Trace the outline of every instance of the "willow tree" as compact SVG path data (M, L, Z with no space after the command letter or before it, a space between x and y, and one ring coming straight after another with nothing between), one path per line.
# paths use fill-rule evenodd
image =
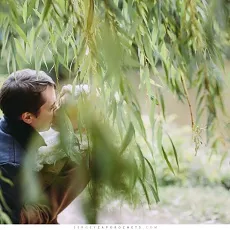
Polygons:
M60 69L64 70L65 77L73 84L88 83L95 93L98 88L105 100L101 103L93 102L94 106L99 107L106 119L109 118L113 127L118 130L120 143L117 148L110 148L112 141L108 136L105 129L94 123L93 130L93 140L98 152L110 152L134 156L133 163L135 173L125 174L130 180L128 186L130 195L136 186L142 186L147 202L151 202L149 190L155 199L159 200L155 173L154 154L159 151L172 171L174 170L167 156L162 139L163 134L162 125L165 119L165 107L163 89L167 89L174 93L181 101L188 104L188 112L191 118L191 124L197 149L200 144L200 129L199 120L205 112L207 116L206 130L208 143L216 148L218 142L223 143L227 141L217 134L218 119L219 111L225 113L222 93L224 79L220 70L223 66L223 47L228 46L229 36L229 1L223 0L131 0L2 0L0 4L1 46L1 62L6 66L9 73L25 67L30 67L40 71L42 65L47 66L47 72L51 70L47 63L52 63L51 69L55 70L57 81L59 85ZM142 119L139 101L127 75L129 71L133 69L137 70L141 88L147 91L150 109L149 118L152 130L151 139L146 133L145 126ZM197 95L197 108L192 108L188 89L195 88ZM139 144L141 138L152 154L147 156ZM121 191L122 183L113 182L109 185L114 190ZM174 152L176 162L179 168L178 156L172 138L168 136ZM94 195L98 193L97 178L93 178ZM117 167L111 167L111 175L116 175ZM89 218L91 222L95 222L95 214ZM98 202L91 200L91 205L97 206ZM115 161L105 161L111 166ZM128 151L131 144L133 151ZM101 170L102 174L108 172ZM103 158L103 154L97 156ZM122 168L125 172L125 164Z

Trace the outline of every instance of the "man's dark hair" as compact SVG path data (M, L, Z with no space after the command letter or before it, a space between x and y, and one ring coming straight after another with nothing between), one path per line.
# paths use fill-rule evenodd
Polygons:
M45 72L41 71L37 71L29 69L24 69L11 74L3 84L0 93L0 108L5 116L10 119L17 120L25 112L30 112L37 116L38 116L40 107L45 103L45 101L41 94L42 92L46 90L47 86L51 86L55 87L55 84L51 77L48 76Z

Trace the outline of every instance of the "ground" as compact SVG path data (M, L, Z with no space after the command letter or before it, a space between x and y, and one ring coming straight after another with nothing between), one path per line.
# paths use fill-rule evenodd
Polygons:
M230 192L221 187L203 187L187 188L169 186L165 187L161 187L159 191L161 200L160 203L151 205L150 209L146 204L133 210L126 204L122 204L118 201L113 201L102 208L99 213L98 223L103 224L202 224L226 224L230 223ZM58 219L60 224L83 224L87 223L81 210L81 196L80 196L73 201L71 205L60 214Z

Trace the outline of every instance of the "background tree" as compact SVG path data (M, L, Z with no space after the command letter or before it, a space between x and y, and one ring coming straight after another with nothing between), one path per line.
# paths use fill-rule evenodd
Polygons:
M107 156L111 172L103 171L101 165L96 169L103 175L112 175L106 180L111 181L109 185L112 190L123 191L132 195L128 198L134 199L132 193L134 186L142 186L146 199L150 203L148 191L152 191L154 199L159 201L154 165L154 155L157 150L161 153L172 172L175 170L172 166L162 142L163 131L162 127L165 117L165 105L162 90L166 88L174 93L182 102L187 103L197 151L201 143L200 135L202 128L206 130L207 142L214 148L226 145L227 139L220 135L217 130L220 124L218 118L220 113L226 114L225 108L221 94L224 82L220 69L224 67L223 61L224 49L229 46L229 1L225 0L164 0L105 0L101 1L91 0L4 0L0 2L1 48L1 64L4 73L9 73L18 69L29 67L38 70L44 65L48 72L54 70L59 88L59 81L61 77L74 84L87 83L91 86L93 94L96 95L96 89L100 88L101 92L100 104L96 98L92 102L101 112L106 119L110 119L113 126L119 134L117 147L113 147L113 140L106 135L109 128L97 123L92 116L87 118L92 122L90 127L94 149L99 155L95 154L98 158ZM146 90L150 109L149 119L151 124L152 136L147 136L141 113L140 103L128 77L129 70L137 70L141 88ZM121 176L112 182L111 178L117 171L117 167L122 166L125 173L126 156L122 162L114 160L117 153L127 156L132 156L132 169L126 174L124 184L116 184ZM197 91L197 107L192 109L188 90L193 88ZM96 200L99 192L98 178L93 178L92 186ZM168 136L178 168L179 164L176 148L171 137ZM200 128L199 121L203 114L207 114L206 126ZM146 144L152 155L144 153L140 145L141 140ZM89 222L96 222L96 211L89 218ZM97 207L100 202L92 199L90 205ZM132 145L132 152L128 147ZM117 165L111 167L116 161ZM83 106L80 110L85 111Z

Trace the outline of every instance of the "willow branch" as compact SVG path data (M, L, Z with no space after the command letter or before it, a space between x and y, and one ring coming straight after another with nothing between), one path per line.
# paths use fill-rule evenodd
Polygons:
M183 75L181 75L181 79L183 87L185 94L188 104L190 113L191 121L192 128L194 128L194 118L192 110L192 108L188 92L187 88Z

